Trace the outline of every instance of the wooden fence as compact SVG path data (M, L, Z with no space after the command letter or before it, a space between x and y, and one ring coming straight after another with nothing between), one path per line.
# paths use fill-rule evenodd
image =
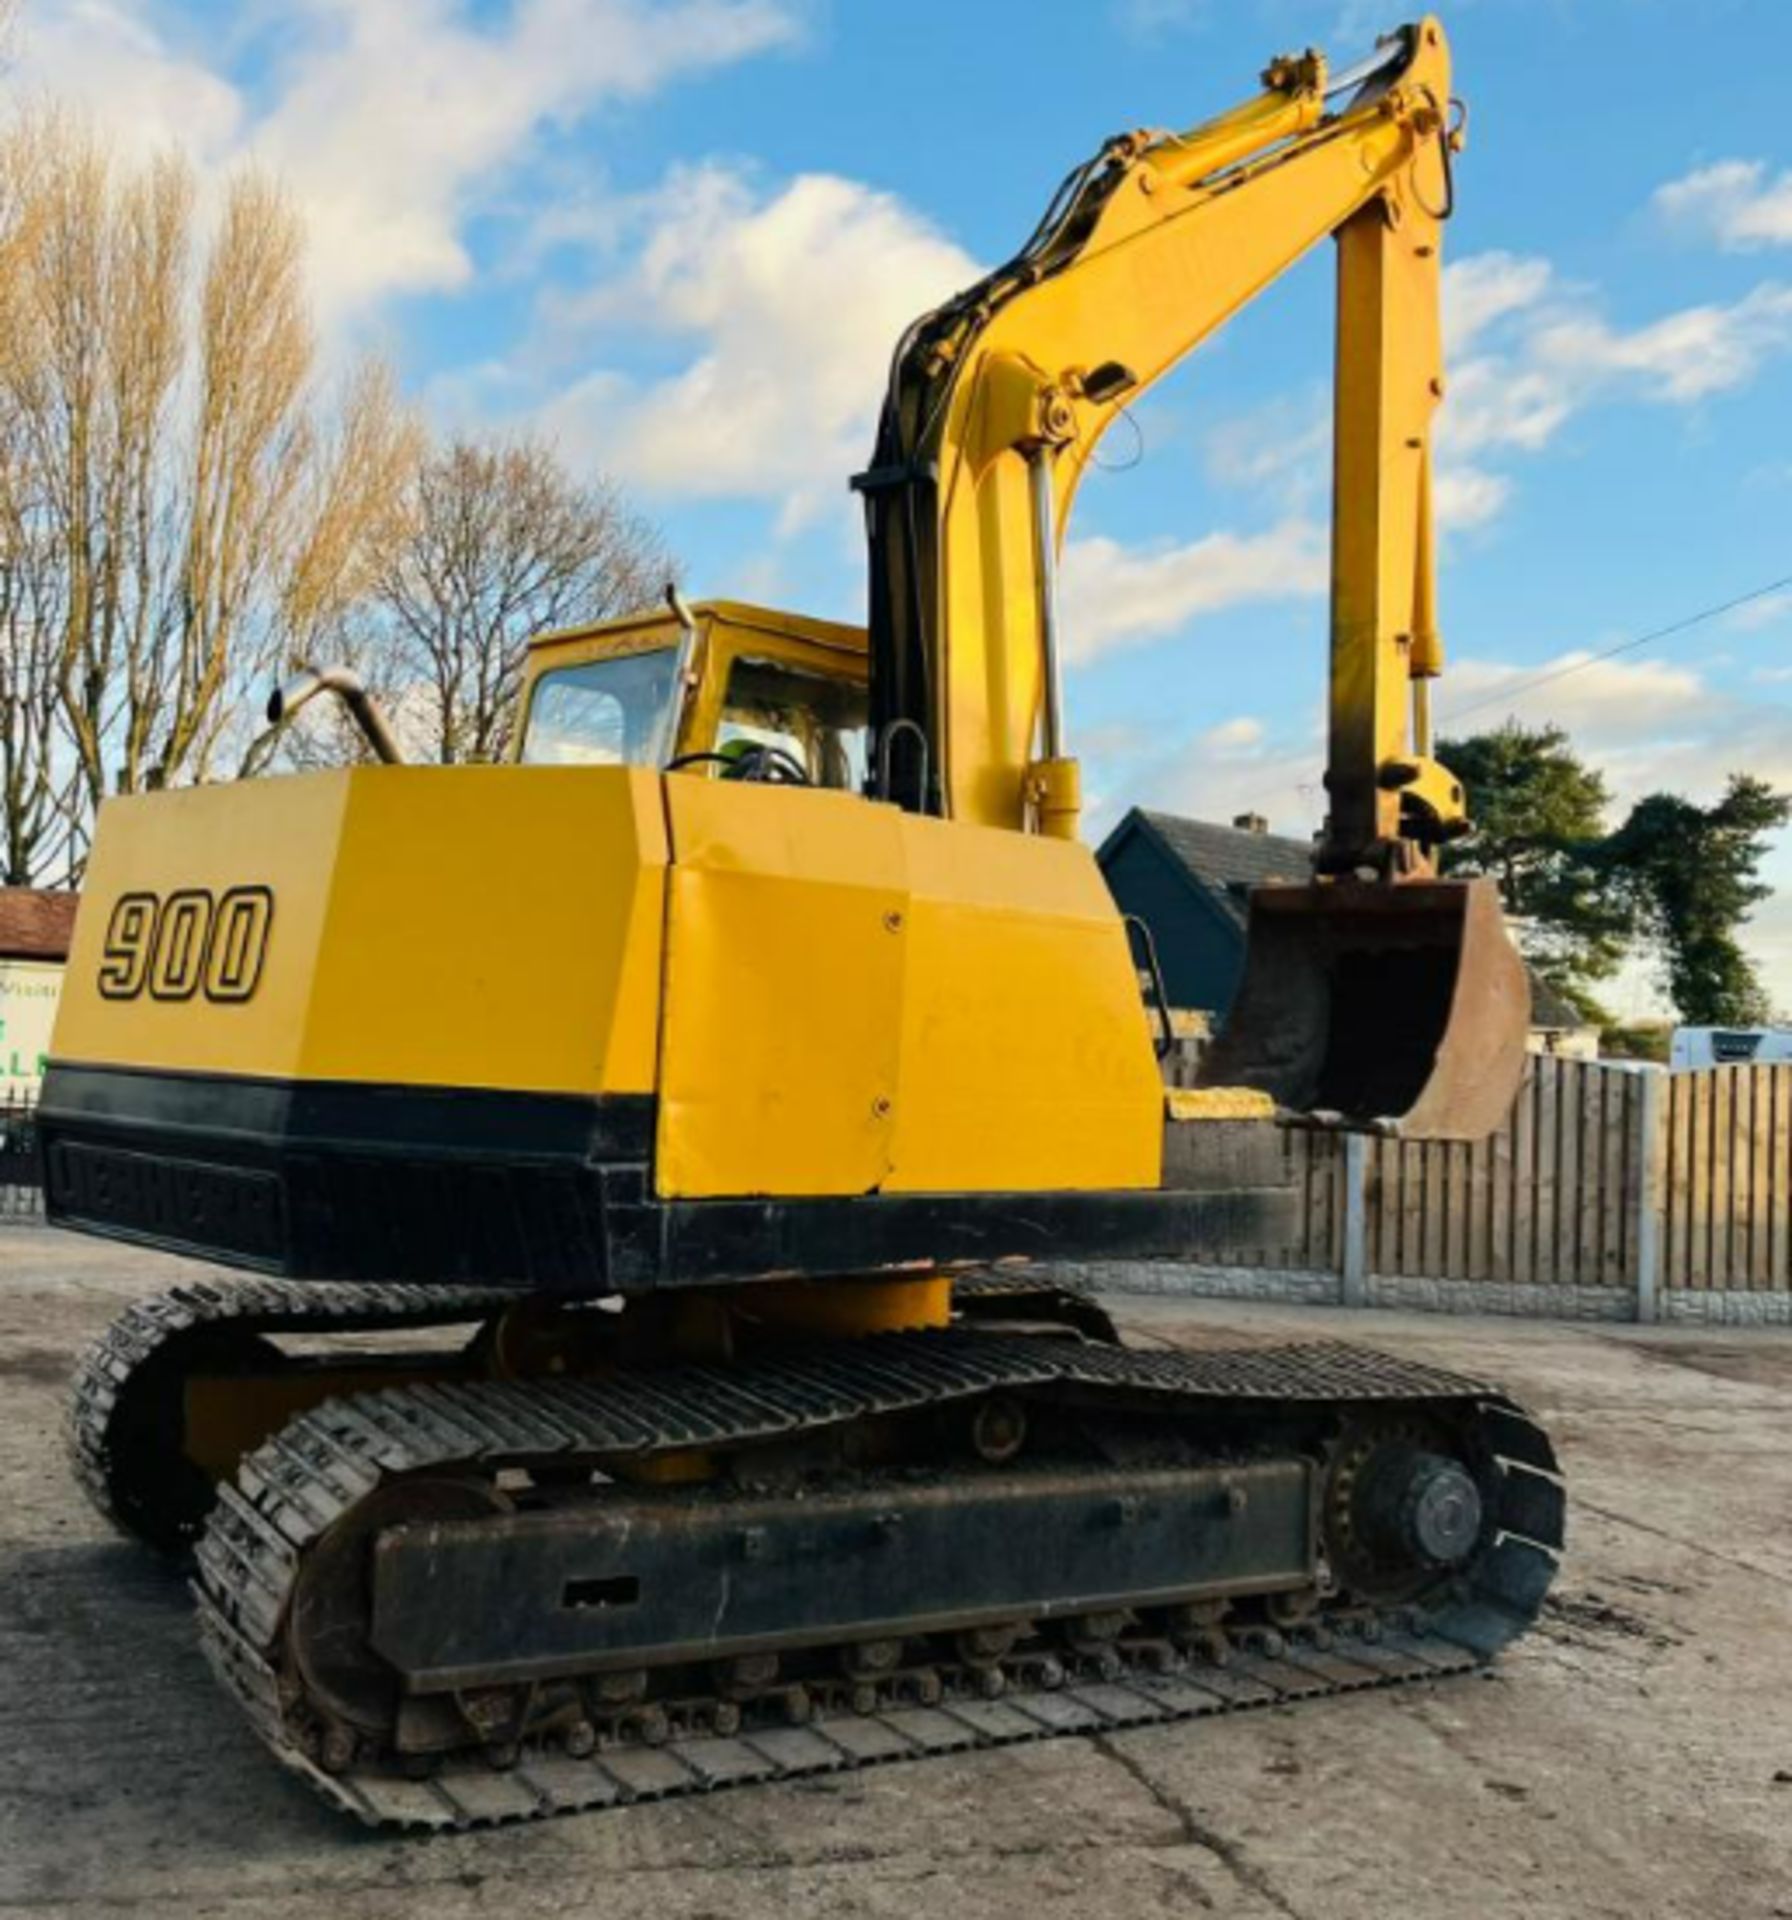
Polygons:
M1792 1291L1792 1064L1713 1068L1668 1076L1665 1124L1662 1247L1666 1284L1691 1290Z
M1541 1056L1534 1059L1508 1121L1493 1137L1472 1143L1374 1141L1368 1156L1366 1255L1368 1271L1380 1275L1586 1286L1634 1285L1643 1169L1643 1077L1634 1070Z
M1792 1065L1719 1067L1677 1074L1540 1055L1532 1060L1513 1112L1498 1133L1478 1143L1346 1142L1338 1135L1288 1128L1283 1147L1289 1177L1302 1197L1294 1238L1287 1245L1228 1248L1214 1257L1229 1265L1348 1274L1353 1224L1360 1235L1362 1273L1376 1276L1632 1290L1705 1289L1792 1292ZM1353 1180L1360 1177L1360 1219L1352 1223Z
M1294 1237L1286 1242L1249 1244L1220 1249L1210 1256L1217 1264L1308 1272L1339 1271L1343 1265L1346 1205L1344 1155L1337 1135L1308 1129L1282 1128L1282 1151L1286 1178L1297 1190Z

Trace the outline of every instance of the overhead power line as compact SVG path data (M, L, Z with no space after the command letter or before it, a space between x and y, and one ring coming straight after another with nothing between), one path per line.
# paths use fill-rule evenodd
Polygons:
M1440 717L1437 725L1453 724L1485 708L1507 702L1620 655L1686 631L1756 601L1792 587L1792 575L1787 575L1741 594L1552 671L1519 682Z

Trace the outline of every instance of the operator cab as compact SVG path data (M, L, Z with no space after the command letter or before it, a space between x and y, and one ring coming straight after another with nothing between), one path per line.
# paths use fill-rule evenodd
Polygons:
M862 791L866 771L867 671L864 630L729 601L711 601L689 609L689 627L670 613L656 612L542 636L531 643L521 698L522 721L514 756L524 765L650 765L692 774Z

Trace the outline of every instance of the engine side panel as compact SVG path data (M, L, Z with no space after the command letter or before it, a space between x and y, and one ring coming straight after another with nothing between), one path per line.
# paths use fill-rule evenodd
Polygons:
M85 880L52 1040L51 1061L291 1078L302 1070L312 991L320 960L337 852L343 838L354 775L339 771L295 779L182 789L113 799L104 806ZM259 889L271 906L248 996L223 1000L186 978L190 962L170 918L190 901L210 915L233 890Z
M1122 925L1089 851L1080 845L913 816L837 793L672 776L666 783L673 854L656 1188L663 1197L1105 1191L1157 1187L1161 1168L1162 1090Z
M1017 1191L1155 1188L1161 1178L1163 1087L1124 926L1089 847L1073 842L903 813L901 824L909 904L908 989L902 1009L901 1085L890 1192L934 1192L965 1183Z
M889 1178L904 972L902 856L897 813L848 795L674 774L664 782L672 845L656 1191L670 1196L835 1195L873 1191Z
M56 1062L293 1080L576 1094L651 1092L655 1081L666 843L656 775L634 769L368 768L160 793L109 803L89 873L52 1047Z

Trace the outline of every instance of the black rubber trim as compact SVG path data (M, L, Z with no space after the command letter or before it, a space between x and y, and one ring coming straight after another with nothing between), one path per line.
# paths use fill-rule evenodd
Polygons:
M201 1136L208 1143L234 1141L246 1148L314 1146L369 1154L426 1152L485 1156L496 1151L508 1158L573 1156L589 1162L644 1161L651 1155L656 1103L650 1094L583 1095L321 1080L293 1081L273 1078L51 1062L39 1102L40 1117L54 1132L99 1120L118 1144L133 1136L160 1146L176 1136Z
M1289 1196L1281 1189L1243 1188L1213 1192L1161 1190L1102 1192L887 1194L815 1199L671 1201L657 1206L663 1235L662 1284L702 1283L742 1273L823 1275L867 1271L921 1262L964 1263L1023 1257L1038 1261L1189 1257L1194 1251L1287 1237Z
M970 1264L1004 1258L1067 1259L1186 1256L1225 1245L1285 1239L1292 1228L1293 1189L1245 1182L1211 1191L890 1194L666 1201L654 1194L650 1168L657 1103L648 1095L594 1097L275 1080L52 1064L38 1113L48 1218L61 1225L295 1279L479 1285L590 1296L798 1275L839 1275L927 1263Z

